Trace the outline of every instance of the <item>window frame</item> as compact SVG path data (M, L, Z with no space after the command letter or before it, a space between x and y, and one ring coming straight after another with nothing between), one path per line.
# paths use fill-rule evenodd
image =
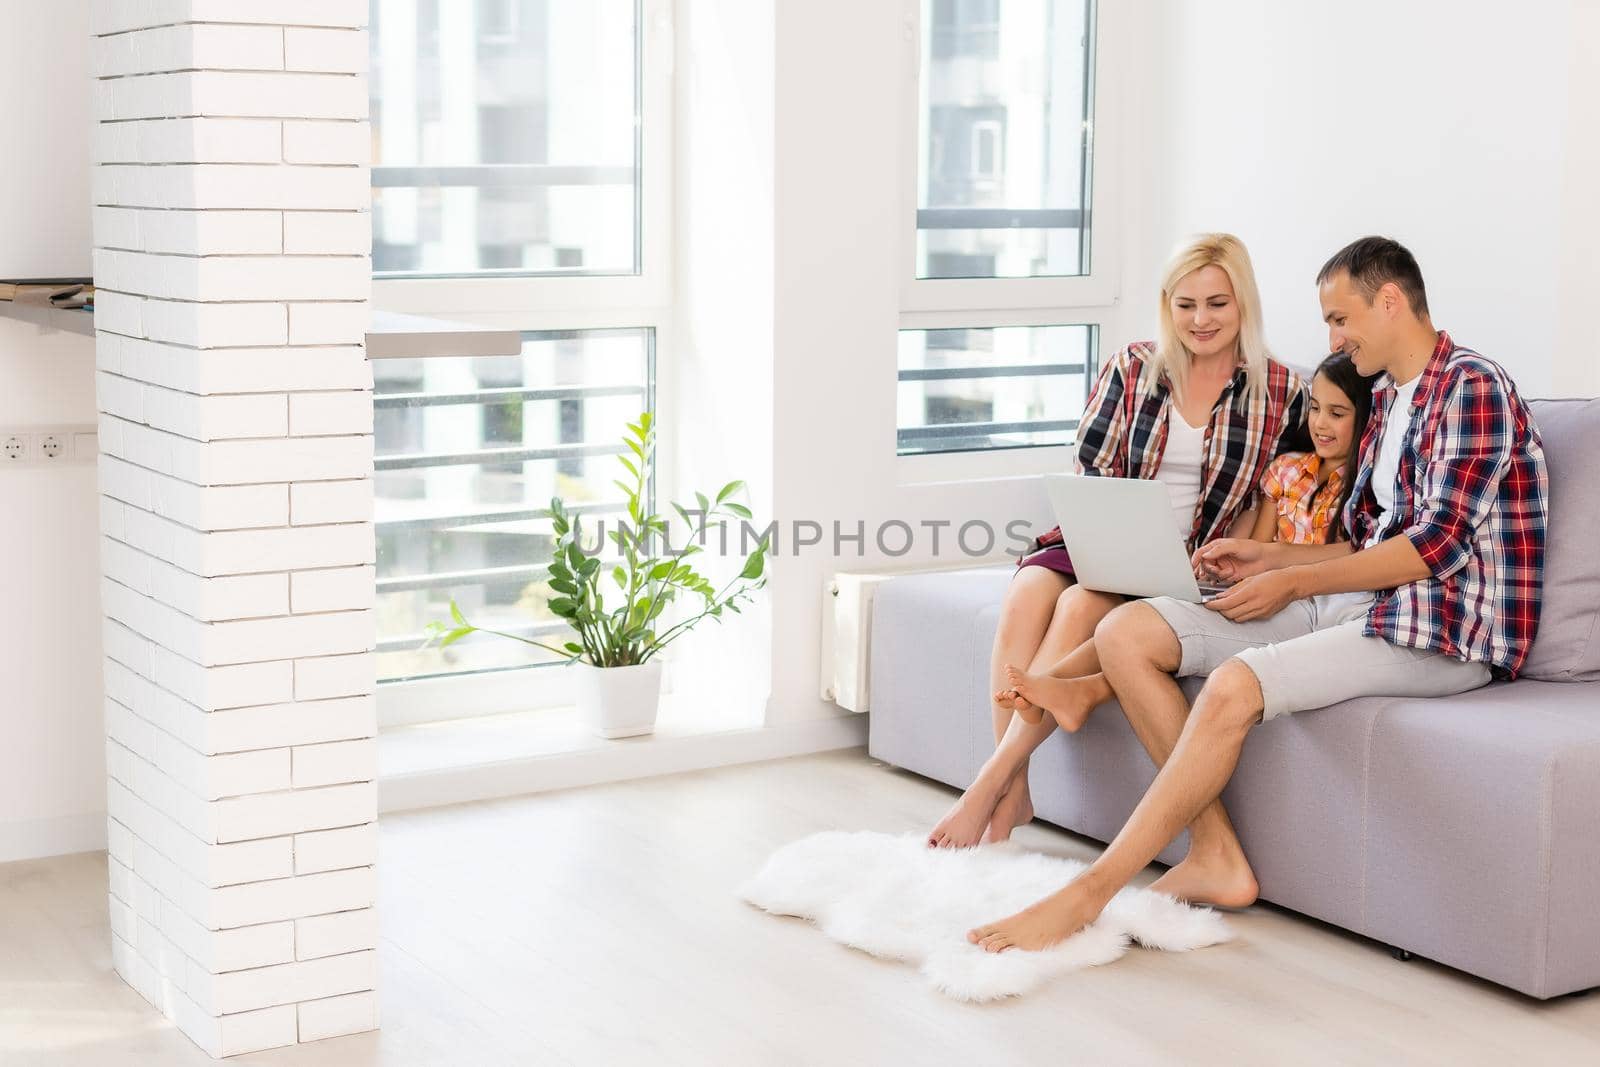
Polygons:
M1097 374L1117 330L1121 329L1122 153L1126 139L1122 133L1129 48L1129 11L1115 0L1094 0L1094 86L1088 145L1091 197L1090 274L1071 277L953 279L917 278L917 204L920 179L918 145L924 106L920 86L924 43L921 0L902 0L908 43L902 54L899 190L902 197L899 258L900 302L897 330L1021 326L1091 325L1097 327L1100 349L1090 355L1089 381ZM896 483L903 485L1025 477L1071 469L1075 448L1069 444L894 456ZM898 344L888 345L896 354L895 371L898 382Z
M673 425L675 406L670 361L659 357L673 350L672 203L674 80L673 0L638 0L640 84L640 271L636 274L521 275L374 277L370 296L372 308L526 331L640 328L652 330L655 375L653 405L657 418ZM573 673L543 664L489 672L378 683L376 694L379 727L384 728L570 705L576 700ZM669 499L676 451L670 434L658 439L653 480L657 500Z

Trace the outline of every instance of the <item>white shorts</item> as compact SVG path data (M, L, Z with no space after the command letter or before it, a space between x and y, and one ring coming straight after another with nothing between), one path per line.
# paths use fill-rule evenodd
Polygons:
M1464 692L1484 685L1493 677L1487 664L1456 659L1433 650L1398 646L1362 633L1372 594L1350 592L1295 601L1271 618L1236 623L1203 606L1165 597L1144 600L1169 624L1183 649L1179 677L1209 674L1232 657L1250 667L1261 687L1264 701L1263 722L1283 714L1323 707L1361 696L1441 696Z

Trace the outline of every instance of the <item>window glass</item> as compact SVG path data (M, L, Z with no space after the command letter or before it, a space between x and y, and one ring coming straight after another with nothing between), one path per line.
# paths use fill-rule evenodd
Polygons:
M372 0L370 32L374 274L381 276L482 274L630 274L639 273L640 81L638 0Z
M916 267L918 278L985 278L1083 275L1089 273L1090 194L1089 134L1093 111L1093 0L923 0L924 45L921 62Z
M626 425L652 406L653 331L644 328L525 334L520 356L374 360L378 663L379 680L475 672L549 662L550 654L502 637L475 634L444 649L418 650L427 622L447 619L452 596L473 623L560 645L569 639L567 626L547 609L543 578L553 542L547 507L553 495L584 516L591 532L601 518L614 530L625 499L612 481L625 473L616 460Z
M1092 375L1098 328L1086 325L916 330L899 331L897 446L899 455L1067 444L1073 441Z

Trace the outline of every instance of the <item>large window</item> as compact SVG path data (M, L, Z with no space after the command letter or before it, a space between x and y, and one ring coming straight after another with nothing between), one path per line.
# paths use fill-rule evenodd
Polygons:
M637 0L374 0L371 13L371 110L373 137L373 268L379 277L503 274L637 274L641 268L640 6Z
M476 625L561 645L568 628L548 611L543 581L552 539L547 504L558 495L589 524L617 525L621 493L613 484L624 425L656 407L656 355L669 344L671 25L669 0L373 0L370 20L374 305L385 309L513 329L524 338L519 355L374 360L378 659L381 722L392 724L567 702L568 671L520 671L549 662L550 654L502 637L475 635L444 648L422 648L425 624L446 619L452 598Z
M553 636L569 629L547 609L543 578L553 542L546 504L558 494L572 511L595 523L624 513L616 479L620 429L652 406L652 331L640 329L526 333L520 356L375 360L375 450L379 679L388 681L521 667L549 661L550 654L504 638L475 634L446 648L419 649L425 623L446 618L453 598L476 625L526 637Z
M909 139L904 179L914 210L908 211L897 367L897 452L903 456L1070 445L1098 363L1101 323L1110 318L1118 289L1112 247L1114 184L1097 126L1109 109L1096 64L1106 37L1097 0L922 0L914 95L907 91Z

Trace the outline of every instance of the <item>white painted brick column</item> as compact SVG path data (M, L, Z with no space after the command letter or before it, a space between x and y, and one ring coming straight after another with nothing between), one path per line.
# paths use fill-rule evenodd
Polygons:
M95 259L111 916L116 971L214 1057L373 1029L376 1025L374 608L371 375L364 348L370 278L366 0L94 0L96 95Z

